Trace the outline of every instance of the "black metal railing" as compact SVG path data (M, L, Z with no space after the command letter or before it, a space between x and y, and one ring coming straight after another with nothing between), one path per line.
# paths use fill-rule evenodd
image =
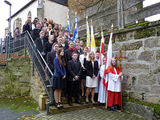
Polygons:
M27 44L28 51L37 70L43 84L45 88L47 94L50 100L49 104L48 102L46 106L47 112L48 115L49 113L49 107L52 103L53 105L53 91L52 86L53 74L48 65L39 51L36 47L36 46L30 34L27 31L26 38L28 43Z
M23 55L26 56L26 52L28 51L29 55L32 60L33 64L35 67L42 82L46 92L48 96L50 101L49 101L46 106L47 112L47 116L49 113L49 107L52 103L53 105L53 93L52 86L53 74L45 60L39 51L36 47L36 46L29 32L27 31L26 31L16 38L15 39L11 39L9 43L8 39L5 43L6 51L7 56L9 57L11 53L13 53L17 52L21 50L23 51Z

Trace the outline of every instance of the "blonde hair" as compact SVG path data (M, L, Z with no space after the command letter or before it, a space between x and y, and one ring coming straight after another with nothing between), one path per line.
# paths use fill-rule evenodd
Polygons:
M88 50L88 47L84 47L83 50L86 49Z
M44 34L46 33L44 31L40 31L40 33L39 34L45 33Z
M95 56L94 52L90 52L88 57L88 61L93 61L91 60L95 61ZM93 53L94 57L92 60L91 56Z

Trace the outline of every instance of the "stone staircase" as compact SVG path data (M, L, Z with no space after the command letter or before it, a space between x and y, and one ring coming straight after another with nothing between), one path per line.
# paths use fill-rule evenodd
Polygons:
M98 105L98 103L94 104L90 103L86 104L85 102L85 98L80 97L80 101L84 104L81 105L76 103L75 102L74 98L72 98L73 103L71 107L70 105L69 107L67 99L68 98L62 97L62 103L64 108L62 109L57 109L54 104L50 106L50 110L49 108L50 114L54 115L52 114L58 114L62 113L67 112L78 110L84 109L87 108L91 108L99 106ZM46 100L47 102L46 103L50 100L47 98Z

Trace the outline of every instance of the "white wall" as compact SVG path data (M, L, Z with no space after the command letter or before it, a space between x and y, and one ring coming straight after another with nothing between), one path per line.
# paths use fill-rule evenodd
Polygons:
M46 17L48 19L53 19L54 22L59 24L63 24L62 25L64 28L67 24L67 15L68 7L58 4L57 3L46 0L44 4L44 17Z
M14 22L17 18L21 18L22 20L22 26L23 28L23 24L24 26L26 19L27 21L27 16L30 10L32 15L31 18L32 16L32 22L34 18L37 17L37 10L38 2L36 1L34 2L29 6L22 11L12 18L11 23L12 28L11 26L12 31L11 29L12 33L13 36L13 26ZM20 29L22 30L22 28Z

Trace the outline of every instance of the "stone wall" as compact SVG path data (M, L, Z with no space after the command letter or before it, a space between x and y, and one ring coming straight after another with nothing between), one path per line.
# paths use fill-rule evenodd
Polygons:
M111 25L111 21L116 27L117 23L117 13L116 15L117 7L116 0L104 0L102 6L100 3L97 5L95 5L91 7L87 8L81 12L82 13L78 15L78 26L80 27L79 30L79 36L81 36L85 34L86 34L86 16L88 16L88 17L89 25L92 18L93 22L93 25L97 25L93 27L96 29L94 29L96 32L100 30L101 26L103 26L107 27ZM70 12L70 20L72 31L74 31L75 15L75 11L70 7L69 6ZM113 14L110 14L111 13Z
M11 97L18 96L29 96L30 92L31 70L30 72L31 67L29 63L30 61L30 59L26 58L20 58L16 59L12 59L9 61L8 62L6 66L0 66L0 97L8 97L13 96Z
M97 4L94 5L86 8L82 10L80 14L78 14L78 22L79 30L78 28L79 37L81 37L85 35L86 33L86 16L88 16L88 21L90 25L91 22L91 18L93 22L94 32L96 33L100 31L101 29L101 27L106 30L109 30L112 24L115 26L113 27L118 27L118 21L117 4L117 0L103 0ZM127 18L125 17L132 13L136 12L137 10L142 9L142 3L137 4L135 5L129 6L129 3L132 4L133 4L132 1L125 0L128 1L126 5L126 3L124 3L127 8L128 5L128 8L124 10L124 20L125 22ZM69 8L70 12L70 20L72 31L74 31L75 15L75 10L71 8L73 7L70 4Z
M38 103L40 95L45 94L46 94L44 87L41 81L37 71L36 72L36 68L34 68L34 75L32 72L31 81L31 85L30 96L33 96L31 97L37 101L37 103ZM32 63L31 61L31 65L34 65Z
M39 100L39 96L42 94L46 94L42 83L40 80L40 78L35 68L34 72L34 76L33 77L32 70L32 60L31 62L30 58L15 58L17 59L12 59L8 62L6 66L0 66L0 97L8 97L25 96L30 96L38 103Z
M143 27L141 23L138 27L138 25L134 28L126 29L119 31L115 32L113 36L114 40L113 41L113 56L118 56L119 54L119 50L121 49L124 57L125 56L129 58L124 60L123 60L122 64L124 77L123 82L123 89L128 96L140 99L141 100L154 103L160 103L160 21L158 21L154 23L142 24L144 25ZM107 52L107 45L109 38L109 34L108 34L104 37L106 38L105 42L106 50ZM99 36L98 38L97 36L97 40L100 40Z

